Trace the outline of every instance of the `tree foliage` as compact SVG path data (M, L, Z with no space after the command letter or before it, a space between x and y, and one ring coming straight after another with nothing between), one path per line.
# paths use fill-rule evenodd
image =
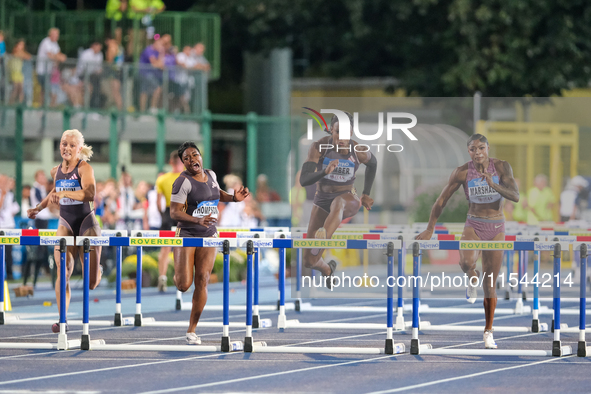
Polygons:
M306 0L226 1L202 0L193 9L217 12L223 17L223 36L225 51L232 51L235 60L240 60L242 50L267 51L276 47L293 47L295 60L307 66L295 75L332 77L389 76L397 78L410 93L426 96L469 96L479 89L485 96L518 97L526 95L541 96L559 94L562 89L578 86L587 86L591 71L591 2L584 0L373 0Z

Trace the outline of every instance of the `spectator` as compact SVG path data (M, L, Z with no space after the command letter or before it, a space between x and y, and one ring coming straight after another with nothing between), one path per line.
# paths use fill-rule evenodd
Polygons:
M0 175L0 229L15 229L15 223L14 216L18 213L20 208L14 199L14 195L12 191L14 188L15 183L13 179L5 175ZM12 247L6 244L5 252L6 274L8 280L13 280L12 263L13 263L12 256Z
M23 185L22 187L21 208L21 217L27 220L27 210L31 208L31 199L30 201L31 193L31 186L29 185Z
M36 69L38 82L41 88L41 104L44 100L46 74L51 76L54 67L54 63L62 62L66 60L66 56L61 52L58 42L60 31L56 28L51 28L48 33L48 37L44 38L41 42L38 48Z
M162 78L162 71L164 67L165 49L163 37L144 49L140 57L140 76L141 80L140 101L140 111L145 113L148 95L151 94L151 105L150 112L157 113L158 104L162 90L161 84Z
M161 213L166 209L164 197L160 200L158 205L158 194L154 186L155 185L150 185L150 189L146 195L146 199L144 202L144 213L143 226L144 230L160 230L162 223L162 218ZM165 173L161 173L157 176L163 175Z
M2 30L0 30L0 59L4 57L6 53L6 44L4 40L5 39L4 34Z
M102 193L103 207L104 206L102 220L105 227L111 229L115 229L119 220L118 209L119 193L116 184L115 180L110 179L105 182L105 185Z
M80 55L77 66L76 73L84 89L84 85L88 77L89 85L85 87L89 89L90 97L90 107L96 108L101 107L100 90L100 84L102 71L103 55L101 42L96 41L91 44L89 48L83 51Z
M25 41L21 39L16 42L13 48L11 57L8 62L8 71L12 85L12 90L9 102L11 104L24 102L24 82L25 80L23 72L23 60L30 60L31 56L25 49Z
M73 107L76 109L81 109L83 102L81 83L79 79L76 75L76 69L69 67L64 67L61 74L61 90L65 93Z
M136 200L135 193L133 187L133 180L130 174L125 171L123 167L121 175L119 191L119 197L117 205L118 209L118 214L119 218L124 220L127 223L131 218L131 213L135 208L138 201Z
M122 110L123 107L121 94L122 68L124 61L124 50L121 44L121 30L119 27L116 31L116 35L119 38L110 38L106 40L106 55L105 64L106 62L105 71L106 76L110 81L111 98L112 98L118 110Z
M34 251L23 271L23 283L26 284L30 271L30 264L35 263L34 284L35 286L39 272L42 266L46 266L49 270L49 264L48 260L50 255L50 247L37 247ZM47 189L48 181L44 170L38 170L35 174L35 181L31 190L30 200L31 202L31 207L35 207L41 203L46 197L48 193ZM44 209L36 217L34 221L35 228L40 229L49 229L49 220L55 217L49 209ZM47 208L55 207L55 205L51 205ZM26 211L23 203L23 210ZM54 188L52 184L50 188Z
M204 44L200 42L194 46L193 55L194 60L195 64L195 69L200 70L205 72L209 72L211 68L210 64L204 55L206 48Z
M261 203L281 201L281 198L277 192L271 189L268 185L268 178L265 174L261 174L257 177L256 198L257 202Z
M225 204L219 214L219 227L242 227L243 215L246 205L245 201L238 202L229 204ZM226 193L233 195L236 189L239 189L243 184L241 178L232 174L228 174L223 177L223 181L226 187Z
M298 171L295 176L295 184L291 189L289 198L292 210L292 226L300 226L301 221L303 218L303 212L305 203L307 199L307 192L306 188L301 185L300 181L300 177L301 171Z
M61 83L61 78L60 65L55 65L52 70L50 76L50 84L51 88L50 93L50 107L55 107L58 103L58 97L62 94ZM60 99L60 103L62 102Z
M561 221L564 222L575 220L580 218L580 213L577 204L577 200L580 194L589 184L587 180L580 176L575 176L567 182L565 189L561 194L560 199L560 211Z
M547 176L543 174L538 174L534 180L534 187L529 190L527 194L527 224L537 224L541 221L553 221L553 210L555 199L551 189L547 186L548 180Z
M182 52L178 53L176 57L176 61L180 71L177 72L176 81L179 85L179 100L184 113L190 113L189 103L191 98L191 90L194 85L194 79L192 75L190 77L189 72L195 70L197 65L196 58L192 54L192 48L189 46L185 46Z

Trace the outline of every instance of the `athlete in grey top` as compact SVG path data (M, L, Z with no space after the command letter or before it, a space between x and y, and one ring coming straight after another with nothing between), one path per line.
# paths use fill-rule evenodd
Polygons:
M217 233L215 225L218 215L217 202L237 202L242 201L250 195L248 189L242 186L232 195L220 189L213 171L203 169L203 163L201 153L195 144L191 142L185 142L178 148L178 154L181 159L186 170L177 179L173 185L170 208L171 218L178 222L177 237L216 237ZM189 289L193 281L193 271L194 275L195 290L193 294L190 321L186 336L187 342L191 344L200 344L202 340L194 333L207 299L207 286L214 264L217 248L174 247L174 262L175 268L174 281L178 289L183 292Z

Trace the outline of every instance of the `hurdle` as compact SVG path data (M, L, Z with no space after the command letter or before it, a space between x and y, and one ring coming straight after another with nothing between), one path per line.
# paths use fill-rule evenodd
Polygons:
M111 344L91 342L87 348L82 350L130 351L162 351L185 352L226 352L239 351L243 350L243 345L242 341L231 341L229 333L230 324L229 319L229 284L230 262L229 256L231 244L235 244L235 240L207 238L176 238L175 242L168 241L158 238L171 246L194 247L221 247L224 258L223 305L224 305L223 316L221 345L149 345ZM139 308L136 309L136 322L138 319L137 314L139 313L139 319L141 326L176 327L176 322L150 322L146 321L142 322L141 311L141 298ZM141 245L145 245L146 238L131 237L127 239L129 245L134 245L138 246L139 252L139 257L138 269L141 268ZM85 308L89 308L89 299L84 297ZM188 322L180 322L183 328L187 326ZM257 343L257 346L264 346L264 343ZM205 327L206 325L199 323L199 327ZM118 241L125 241L124 238Z
M275 353L289 353L308 354L312 353L323 354L398 354L406 351L403 343L394 343L393 336L393 288L388 285L387 318L386 325L365 325L361 328L359 324L347 324L345 328L356 328L371 329L375 328L382 329L386 328L386 340L384 348L329 347L279 346L264 346L256 344L253 340L251 307L252 297L252 271L254 250L256 246L261 247L260 241L247 240L246 245L248 258L247 267L247 298L246 333L244 341L244 352ZM356 249L365 249L370 248L387 250L389 275L393 275L394 249L402 247L400 241L386 243L381 241L362 241L350 240L348 241L337 241L341 244L331 244L332 241L323 241L328 243L327 248L332 246ZM300 241L288 239L274 239L272 247L280 249L280 257L279 276L280 284L284 289L285 273L285 248L318 247L313 245L308 247ZM278 328L282 329L298 327L319 328L341 328L337 325L328 325L313 323L288 322L285 317L284 300L284 291L280 298L280 312L278 320Z
M562 346L560 339L560 278L561 244L544 242L528 242L511 242L512 250L554 250L554 279L553 288L555 316L554 325L554 335L551 350L515 350L493 349L433 349L430 344L420 344L419 337L419 324L419 312L418 305L419 299L418 288L416 280L413 287L413 314L411 348L410 353L414 355L424 354L439 355L460 355L483 356L493 355L500 356L564 356L572 354L572 348L568 346ZM485 249L479 246L479 250L497 250L490 245L499 244L499 241L482 242L478 241L463 241L463 245L457 242L445 244L443 240L438 247L454 250L459 248L475 250L468 244L481 243L486 243ZM419 242L414 242L412 246L413 256L413 275L420 276L420 254L421 246Z
M59 245L60 259L60 308L59 319L60 331L58 335L57 343L39 343L17 342L0 342L0 348L5 349L57 350L69 350L81 348L92 345L100 345L103 340L98 340L90 341L90 337L87 335L80 340L68 340L66 329L66 246L75 246L74 237L70 236L23 236L3 237L3 232L0 230L0 283L4 283L5 259L5 245L20 245L43 246ZM6 318L4 311L4 291L0 292L0 325L27 324L25 320L11 320ZM89 261L85 259L85 277L84 282L88 285L89 277L89 270L87 265ZM86 313L85 315L86 325L88 322L88 317ZM85 296L88 300L88 295L86 292ZM48 324L45 320L44 324Z
M121 246L135 246L137 259L136 278L136 309L133 321L133 325L137 327L144 326L169 327L187 327L188 321L158 321L153 318L144 318L142 312L142 267L143 247L148 246L195 247L213 247L222 248L225 240L229 242L231 247L237 247L237 239L207 238L183 238L164 235L174 235L174 232L160 231L144 232L143 231L132 232L133 237L116 239L115 241ZM200 327L221 328L225 325L221 322L199 322ZM245 328L244 322L230 322L228 326L232 327ZM271 325L270 319L261 319L261 325L266 327ZM124 319L126 323L130 320Z

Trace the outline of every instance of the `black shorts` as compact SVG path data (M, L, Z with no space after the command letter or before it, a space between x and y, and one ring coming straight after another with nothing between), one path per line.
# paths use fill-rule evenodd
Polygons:
M355 189L351 189L353 190L348 190L330 193L320 192L322 191L317 191L314 197L313 204L328 213L330 213L330 208L332 203L334 199L343 194L350 193L357 197Z
M170 213L170 209L168 206L162 214L162 224L160 229L166 231L170 231L172 227L178 226L177 225L177 223L171 218Z

